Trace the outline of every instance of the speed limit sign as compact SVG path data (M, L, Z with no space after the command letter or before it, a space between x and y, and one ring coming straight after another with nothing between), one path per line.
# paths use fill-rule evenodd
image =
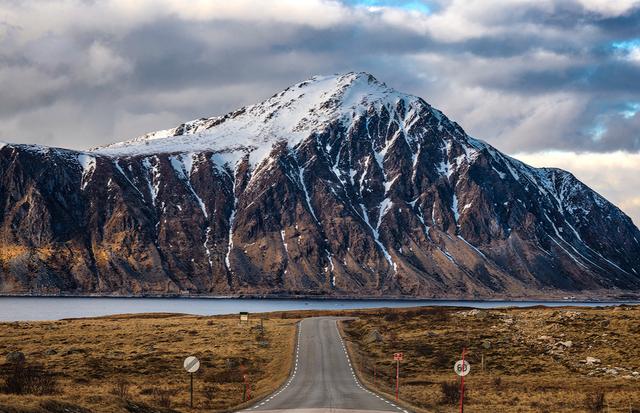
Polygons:
M460 360L455 363L454 368L454 372L458 375L463 377L469 374L470 370L470 365L468 361L464 360Z

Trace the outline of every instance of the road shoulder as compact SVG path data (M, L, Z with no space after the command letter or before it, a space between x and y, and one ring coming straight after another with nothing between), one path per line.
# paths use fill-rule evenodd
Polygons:
M355 347L358 346L349 340L343 329L343 322L348 320L338 320L336 321L338 332L347 352L347 355L350 361L357 379L361 386L375 395L380 397L384 400L395 406L398 411L402 413L429 413L428 411L417 407L410 404L400 398L398 401L395 401L395 395L389 393L381 390L370 381L364 371L360 358L355 356L357 353Z

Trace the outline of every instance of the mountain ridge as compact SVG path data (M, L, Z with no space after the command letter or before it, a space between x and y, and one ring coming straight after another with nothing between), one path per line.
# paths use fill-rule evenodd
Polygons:
M223 115L197 119L183 123L174 128L148 133L128 141L120 142L92 149L96 153L115 156L127 156L159 153L184 152L184 146L190 146L193 150L232 151L237 147L248 149L253 145L270 147L278 140L284 140L294 146L307 136L309 131L317 129L331 121L343 120L367 109L371 105L378 106L399 100L418 102L430 108L428 104L418 97L396 91L366 72L351 72L343 75L325 76L316 76L288 87L282 91L257 104L245 106ZM191 139L175 144L173 138L186 135ZM234 134L234 141L229 143L227 138L229 134ZM238 144L237 139L246 141Z
M266 100L222 116L203 118L130 140L83 152L13 144L0 147L0 170L6 172L0 183L0 243L8 253L0 254L0 292L44 291L137 294L241 294L346 295L485 298L577 294L629 294L640 289L640 233L624 213L564 170L531 167L466 134L462 128L420 98L398 92L364 72L315 78L293 85ZM41 249L74 251L61 257L43 256ZM67 218L71 231L56 227L60 216ZM38 269L39 277L29 276L29 267ZM43 222L35 221L35 210L44 216ZM54 171L50 179L43 177L46 169ZM79 211L72 220L69 207ZM55 188L66 188L62 196Z

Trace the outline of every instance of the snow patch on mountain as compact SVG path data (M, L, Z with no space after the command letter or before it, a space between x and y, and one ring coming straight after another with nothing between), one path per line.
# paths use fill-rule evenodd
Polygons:
M318 76L290 87L259 104L248 106L226 115L194 120L173 128L150 133L131 140L93 149L95 153L107 156L130 157L162 153L199 152L206 151L219 152L219 156L232 163L234 158L250 154L250 164L255 166L268 155L275 143L285 140L292 148L316 131L320 131L333 122L349 122L373 109L379 111L384 107L393 112L400 101L407 109L405 119L417 118L417 110L425 108L433 111L435 117L439 115L418 97L398 92L365 73L349 73L344 75Z
M451 208L454 215L454 219L456 223L457 224L460 218L460 214L458 208L458 199L456 194L454 193L452 196L452 206Z
M228 174L227 170L234 170L239 162L247 156L248 152L241 150L236 151L222 152L217 152L211 155L211 161L224 172Z
M85 189L91 178L96 167L96 157L92 156L82 153L77 156L77 160L82 169L81 186L81 190Z
M152 202L155 206L157 196L159 192L160 186L160 179L159 162L158 157L154 156L150 158L144 158L142 162L143 167L145 168L147 173L145 175L150 193L152 198ZM155 162L152 164L150 160L151 159Z
M232 177L230 176L232 183L232 187L231 189L233 197L233 201L232 210L229 219L229 224L228 240L227 251L225 255L225 266L229 272L233 273L231 266L230 256L233 248L234 247L233 238L234 233L233 228L235 223L235 219L237 211L238 200L236 194L236 171L234 168Z

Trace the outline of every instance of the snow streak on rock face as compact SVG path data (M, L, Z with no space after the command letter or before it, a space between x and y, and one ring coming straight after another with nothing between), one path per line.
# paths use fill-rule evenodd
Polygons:
M79 163L82 168L82 176L81 180L82 182L81 189L84 190L91 176L95 170L96 162L95 157L85 154L80 154L77 158Z
M9 145L0 148L0 190L2 237L6 251L1 284L6 291L44 291L142 293L250 294L399 295L433 297L518 297L640 290L640 233L626 215L565 171L532 168L467 135L459 126L418 97L397 92L364 72L339 76L316 77L290 87L263 102L225 115L191 121L174 128L83 153L35 146ZM37 256L38 277L26 277ZM57 253L48 256L33 253L43 248ZM42 169L50 172L41 180Z

